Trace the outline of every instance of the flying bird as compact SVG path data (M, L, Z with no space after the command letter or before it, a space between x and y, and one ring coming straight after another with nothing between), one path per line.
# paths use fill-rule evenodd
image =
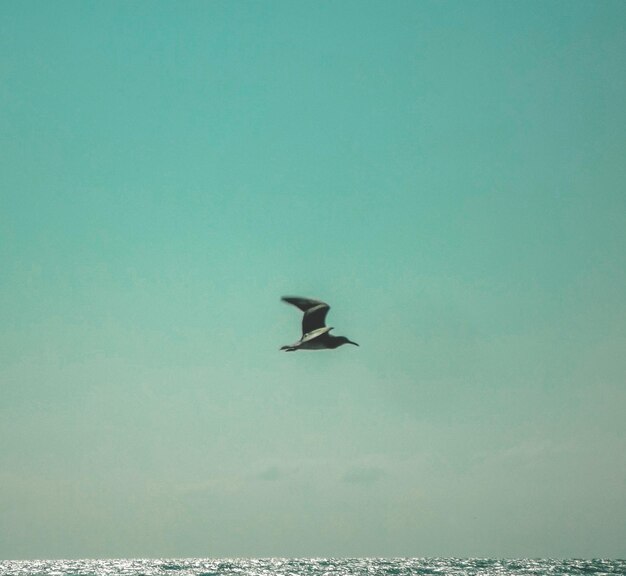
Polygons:
M287 303L291 304L303 311L302 328L302 336L300 340L290 345L281 346L281 350L289 351L306 350L333 349L345 344L360 345L343 336L335 336L328 333L334 328L325 326L325 318L331 306L323 302L306 298L289 296L285 296L281 299Z

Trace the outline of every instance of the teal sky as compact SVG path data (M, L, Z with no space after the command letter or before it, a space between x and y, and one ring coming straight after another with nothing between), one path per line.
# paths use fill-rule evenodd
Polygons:
M626 161L626 3L619 1L297 2L291 1L63 2L3 1L0 10L0 558L214 556L377 556L622 557L626 556ZM361 345L324 352L280 353L278 347L299 338L300 313L278 300L287 293L329 301L329 324Z

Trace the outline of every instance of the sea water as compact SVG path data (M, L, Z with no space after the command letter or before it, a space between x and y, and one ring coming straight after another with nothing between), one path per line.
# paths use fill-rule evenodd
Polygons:
M346 559L292 559L271 558L267 559L131 559L89 560L32 560L0 561L0 575L5 576L211 576L396 576L422 575L463 576L481 575L490 576L529 575L540 576L626 574L626 560L584 559L559 560L553 559L459 559L439 558L423 559L409 558L387 559L366 558Z

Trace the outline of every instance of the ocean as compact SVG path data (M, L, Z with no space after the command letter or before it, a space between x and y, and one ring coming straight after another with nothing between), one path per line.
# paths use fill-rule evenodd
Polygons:
M269 558L265 559L135 559L83 560L36 560L0 561L0 576L7 576L330 576L411 576L415 575L472 576L547 575L551 576L572 575L626 575L626 560L584 559L559 560L553 559L520 559L514 560L494 559L406 558L388 559L366 558L344 559L293 559Z

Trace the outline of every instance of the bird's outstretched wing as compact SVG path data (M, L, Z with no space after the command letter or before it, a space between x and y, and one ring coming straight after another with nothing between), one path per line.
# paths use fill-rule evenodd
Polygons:
M323 305L328 306L327 304L321 301L307 298L292 296L283 296L281 299L285 302L293 305L300 309L301 311L305 312L311 308L319 305Z
M289 296L283 296L282 300L297 307L304 312L302 323L302 328L303 336L317 329L325 327L325 319L330 306L322 301L314 300L306 298Z

